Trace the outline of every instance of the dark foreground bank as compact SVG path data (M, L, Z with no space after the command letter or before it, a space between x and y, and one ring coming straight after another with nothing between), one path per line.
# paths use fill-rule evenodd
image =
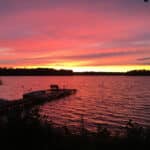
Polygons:
M0 147L6 150L8 149L15 150L19 149L20 150L30 150L30 149L34 150L38 149L42 150L61 149L65 149L65 150L69 149L73 150L80 149L84 150L89 149L89 150L113 148L118 149L150 149L150 129L144 129L136 125L130 121L126 126L126 132L124 136L120 136L119 134L112 136L110 132L106 128L98 127L96 133L92 133L87 131L84 127L84 122L81 118L81 125L79 134L73 134L66 126L59 128L54 127L53 124L47 123L45 116L41 118L38 112L38 108L31 111L27 110L22 111L22 110L11 111L4 115L0 115Z

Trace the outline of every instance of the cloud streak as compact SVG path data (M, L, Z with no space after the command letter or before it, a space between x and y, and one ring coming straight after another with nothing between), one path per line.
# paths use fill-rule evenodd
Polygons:
M147 61L148 60L149 62L150 58L150 57L146 57L144 58L139 58L136 60L141 61Z

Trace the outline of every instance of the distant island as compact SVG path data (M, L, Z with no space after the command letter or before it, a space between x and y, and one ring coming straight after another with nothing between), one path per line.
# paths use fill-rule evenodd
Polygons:
M119 75L136 76L150 76L150 70L134 70L126 72L90 72L92 71L86 72L75 72L71 70L66 70L62 69L58 70L49 68L37 68L33 69L21 68L0 68L0 76L54 76L52 75L56 76L79 75Z
M64 69L59 70L46 68L40 68L32 69L20 68L14 69L16 68L0 68L0 76L10 76L8 75L15 76L40 76L55 75L73 75L73 71L71 70L62 70Z
M124 73L127 75L140 76L150 76L150 70L134 70Z

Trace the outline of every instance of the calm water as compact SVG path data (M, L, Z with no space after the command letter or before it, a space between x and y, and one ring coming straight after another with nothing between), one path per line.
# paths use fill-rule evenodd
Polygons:
M18 98L21 98L23 93L26 92L41 89L47 89L50 84L58 84L62 87L71 88L75 88L78 90L77 94L71 96L66 98L50 102L43 105L40 109L41 114L45 114L48 118L50 120L59 125L66 125L72 128L80 126L81 115L83 116L85 121L85 125L87 129L91 130L95 130L95 127L100 124L103 124L114 129L117 127L124 126L129 119L135 121L141 125L146 126L144 127L150 126L150 77L134 77L112 76L78 76L54 77L48 76L50 77L1 77L4 83L0 88L0 98L5 98L10 100Z

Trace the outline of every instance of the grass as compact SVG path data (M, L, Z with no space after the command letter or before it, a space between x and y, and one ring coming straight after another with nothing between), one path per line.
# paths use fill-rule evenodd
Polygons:
M30 149L34 150L38 149L42 150L63 149L68 150L66 149L74 150L78 149L85 150L108 149L139 149L150 148L150 129L145 129L141 127L134 123L130 120L126 126L126 132L124 136L114 135L113 137L110 132L107 128L104 128L100 126L97 127L97 133L92 133L86 130L84 126L84 120L82 116L81 119L80 134L75 134L70 131L66 126L59 128L54 127L52 123L48 123L46 117L41 117L38 112L38 109L33 109L31 110L23 110L25 111L19 110L11 111L4 115L0 116L0 148L4 147L3 149L7 150L8 149L15 150L19 149L20 150L30 150Z

